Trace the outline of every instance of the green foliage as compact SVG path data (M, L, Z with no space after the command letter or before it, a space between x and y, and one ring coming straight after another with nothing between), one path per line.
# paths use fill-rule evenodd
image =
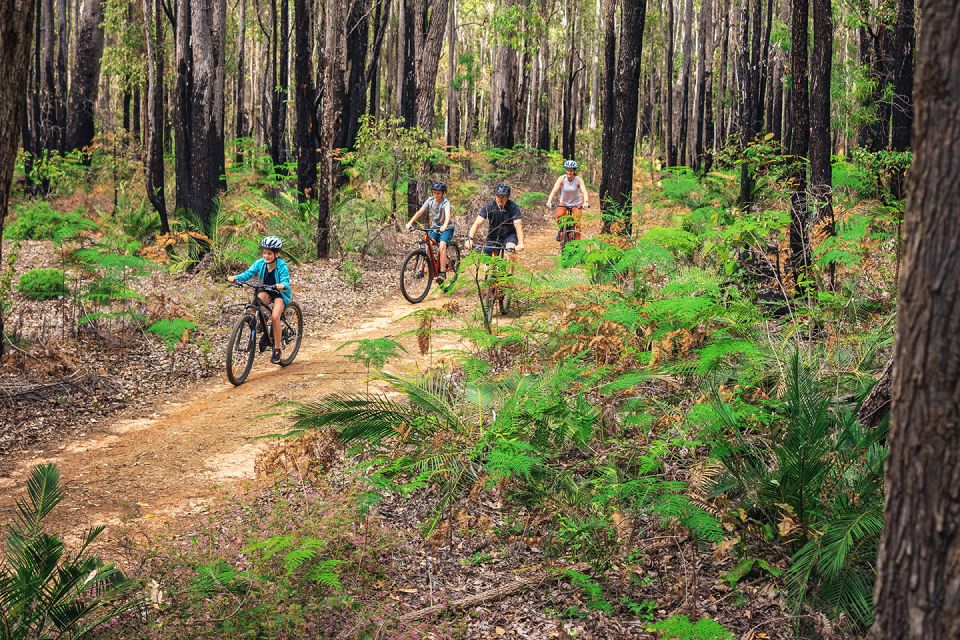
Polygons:
M84 232L96 229L96 223L83 215L80 211L66 213L56 210L45 200L37 200L17 207L14 219L6 225L3 234L5 240L52 240L56 242L62 242L76 237Z
M667 175L661 180L661 188L667 199L674 203L697 208L700 204L703 188L692 169L685 167L672 167L667 171Z
M524 209L533 208L541 205L546 199L547 194L539 191L528 191L519 195L516 199L517 204Z
M161 339L169 352L173 352L177 346L184 343L188 339L190 331L197 328L196 323L182 318L174 318L170 319L162 319L155 322L146 328L147 332L156 336Z
M344 280L355 290L359 289L364 280L364 271L357 262L351 259L345 259L341 264Z
M704 617L694 623L685 615L674 616L650 626L647 630L660 632L662 640L734 640L735 636L724 626L709 618Z
M562 574L570 580L571 585L580 589L588 607L594 610L609 614L613 614L613 607L611 603L604 598L603 590L599 583L589 576L573 569L565 569Z
M297 572L302 572L310 581L333 590L340 590L342 586L337 568L343 561L319 557L326 544L325 540L308 537L298 539L288 535L279 535L247 545L243 550L244 553L260 552L263 560L267 560L283 552L283 565L288 575L292 575Z
M103 526L92 527L82 538L81 546L74 555L68 555L62 538L46 531L44 521L63 499L59 472L51 463L34 467L27 481L27 496L18 500L16 518L7 531L0 573L0 626L3 630L3 637L13 640L40 640L53 637L78 639L95 637L99 627L137 605L137 599L127 597L134 586L119 570L89 553L89 548L104 530Z
M17 288L18 292L25 297L32 300L48 300L63 297L69 295L69 289L66 282L66 275L62 270L53 268L37 268L26 272L20 277Z
M377 338L373 339L361 339L350 341L338 347L337 352L349 346L356 345L353 353L346 355L347 359L364 365L368 371L372 369L382 370L388 360L397 356L400 352L405 350L397 341L387 338Z

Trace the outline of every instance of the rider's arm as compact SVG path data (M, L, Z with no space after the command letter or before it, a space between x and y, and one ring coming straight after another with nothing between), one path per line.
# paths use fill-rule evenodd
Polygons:
M263 268L264 260L261 258L256 261L245 271L237 275L232 277L234 281L244 282L248 280L252 277L259 274Z
M443 224L439 227L439 232L444 232L450 225L452 216L451 211L451 206L448 200L444 209L444 213L445 212Z
M554 186L547 199L546 205L549 208L554 200L559 191L561 187L561 183L563 176L557 179Z
M521 253L524 249L524 232L523 227L522 220L518 219L514 221L514 226L516 230L518 240L516 250Z
M468 237L472 238L475 237L479 228L484 221L484 217L478 215L474 221L472 225L468 234Z
M285 262L282 262L277 264L276 273L277 289L290 289L290 277L289 270Z
M584 208L589 208L589 195L583 179L581 176L577 176L579 183L580 189L583 196L582 202Z
M426 209L425 207L421 207L411 218L407 224L407 228L411 228L413 225L425 211Z

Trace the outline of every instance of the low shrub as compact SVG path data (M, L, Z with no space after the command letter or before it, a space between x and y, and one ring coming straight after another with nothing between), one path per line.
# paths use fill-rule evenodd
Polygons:
M20 294L31 300L49 300L59 298L69 294L69 289L66 282L66 275L62 270L53 268L38 268L26 272L20 277L17 289Z
M67 213L56 210L47 201L36 201L17 207L15 218L4 229L3 238L9 240L47 240L62 241L76 236L86 230L96 229L96 223L82 215L79 210Z

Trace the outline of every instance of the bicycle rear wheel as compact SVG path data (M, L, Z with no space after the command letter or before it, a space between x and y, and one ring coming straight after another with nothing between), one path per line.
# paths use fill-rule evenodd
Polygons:
M458 271L461 258L459 245L450 243L447 248L447 258L449 267L449 271L443 283L439 285L442 291L446 293L452 289L458 278Z
M256 334L254 317L245 314L237 323L232 332L228 344L226 358L226 371L228 379L233 385L238 386L245 381L251 370L256 352L255 338Z
M400 275L400 285L401 291L406 300L412 304L416 304L424 300L429 292L435 274L425 251L418 249L411 252L403 262Z
M488 328L492 327L493 311L496 298L496 292L495 287L489 286L484 294L481 306L485 324Z
M285 350L290 349L285 358L281 358L280 366L286 366L292 363L297 355L302 342L303 332L303 314L301 308L296 301L292 301L284 310L281 324L282 330L282 337L281 341Z

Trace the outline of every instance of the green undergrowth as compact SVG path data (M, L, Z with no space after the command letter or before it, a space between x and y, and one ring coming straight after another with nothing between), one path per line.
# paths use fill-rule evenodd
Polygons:
M422 353L431 354L430 332L444 331L470 346L442 365L410 378L377 372L400 351L377 346L382 358L366 363L389 392L335 394L298 407L292 436L312 430L333 430L362 460L352 471L368 487L361 500L368 507L389 496L421 494L432 506L421 527L430 536L475 496L490 494L515 508L553 514L545 549L552 562L587 562L591 571L566 574L583 595L588 608L606 615L650 617L641 593L612 587L606 576L618 575L637 543L636 530L672 532L689 538L701 549L716 549L716 578L738 594L745 582L768 582L782 598L785 616L812 605L855 632L869 626L874 560L882 522L882 466L886 451L884 426L866 430L856 419L856 409L882 367L891 342L891 283L864 271L869 257L881 269L893 261L892 219L882 204L858 201L858 213L842 217L837 236L821 243L805 295L795 295L777 280L776 246L785 238L789 216L772 190L754 215L732 209L737 187L733 172L723 169L702 178L683 168L672 170L644 194L647 204L671 207L671 220L630 237L600 236L568 243L556 269L535 274L520 268L499 283L524 305L521 318L482 323L479 315L445 313L446 329L432 329L435 311L417 334ZM647 620L666 638L731 637L717 621ZM482 292L484 273L496 273L496 260L466 260L459 287Z

